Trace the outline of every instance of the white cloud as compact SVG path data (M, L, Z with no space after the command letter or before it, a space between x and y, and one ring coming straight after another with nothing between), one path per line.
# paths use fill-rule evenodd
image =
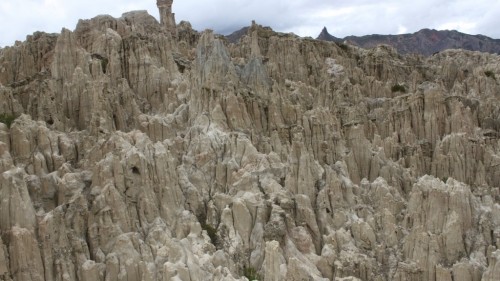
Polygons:
M404 34L408 32L408 30L405 26L401 25L399 25L398 28L397 34Z
M453 22L447 22L438 26L439 31L440 30L459 30L466 33L469 33L473 31L477 25L475 22L459 21L455 21Z
M332 7L332 8L318 10L317 12L311 15L313 19L320 20L329 20L333 19L337 17L343 17L350 16L354 14L356 10L355 7L344 7L336 9Z
M470 0L382 0L378 1L366 0L338 0L334 1L314 0L214 0L210 1L190 0L174 0L174 9L177 21L184 20L190 21L195 29L201 30L209 28L221 33L226 34L250 24L253 19L259 24L271 26L275 30L285 32L293 32L302 36L316 37L325 25L334 36L341 37L350 35L383 34L392 34L417 31L423 28L446 29L456 29L463 32L476 34L480 33L495 38L500 38L500 18L500 1ZM89 18L101 14L109 14L117 18L124 12L137 9L146 10L157 18L156 0L123 0L118 2L110 0L0 0L0 46L11 45L17 40L24 40L25 36L39 30L49 32L59 32L63 26L73 30L79 18Z

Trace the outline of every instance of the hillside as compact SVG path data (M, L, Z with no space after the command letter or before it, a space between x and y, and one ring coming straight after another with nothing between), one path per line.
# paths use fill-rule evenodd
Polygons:
M60 34L35 33L17 45L0 49L0 280L130 280L321 280L434 280L495 281L500 274L500 63L499 55L461 50L446 50L430 56L404 55L385 45L370 49L278 33L254 23L235 44L209 30L197 33L187 21L176 24L169 0L158 1L161 23L144 11L128 12L120 18L102 16L80 21L74 30L63 29Z
M494 39L481 35L471 35L452 30L453 31L445 30L441 31L428 29L423 29L411 34L389 35L384 35L348 36L344 38L337 38L328 33L326 26L316 38L322 40L340 42L346 41L352 44L365 48L373 48L381 44L389 45L393 47L401 54L421 54L427 56L449 49L460 49L500 54L500 39Z

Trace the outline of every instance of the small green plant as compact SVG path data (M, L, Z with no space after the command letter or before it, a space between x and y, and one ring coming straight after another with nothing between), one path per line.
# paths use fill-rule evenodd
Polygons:
M341 43L337 43L337 47L338 45L342 50L347 51L349 50L349 48L347 44Z
M487 77L492 78L496 80L495 73L491 72L493 71L488 70L483 73L487 76Z
M103 58L101 61L101 66L104 74L105 73L107 72L108 60L107 58Z
M11 125L14 121L16 119L15 116L14 116L10 114L2 113L4 114L0 114L0 123L4 123L9 129L11 126Z
M108 58L105 57L99 54L92 54L91 57L92 59L96 59L100 60L103 73L106 73L107 71L107 67L109 62Z
M398 84L396 84L391 87L391 90L394 94L394 92L398 92L405 93L406 91L406 89L404 85Z
M251 267L244 267L243 270L243 275L251 281L254 280L261 280L261 278L259 274L257 272L255 268Z
M210 237L212 244L217 245L218 241L218 238L217 231L214 227L209 224L205 223L207 222L202 222L201 225L202 229L206 231L208 236Z

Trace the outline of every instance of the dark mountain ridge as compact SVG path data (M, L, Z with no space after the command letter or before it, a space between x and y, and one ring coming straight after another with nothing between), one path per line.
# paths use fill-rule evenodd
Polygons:
M500 54L500 39L495 39L482 35L472 35L459 32L455 30L445 30L423 29L411 34L389 35L383 35L377 34L362 36L349 36L342 38L338 38L328 33L328 31L325 26L316 39L320 40L340 42L346 42L365 48L372 48L378 45L383 44L389 45L395 48L402 54L415 53L424 55L428 55L448 49L461 49L473 51L477 51Z
M336 37L330 34L325 26L316 39L321 40L342 43L346 42L364 48L373 48L381 44L389 45L395 48L401 54L409 54L413 53L428 56L447 49L460 49L498 54L500 54L500 39L495 39L482 35L472 35L453 30L445 30L423 29L413 33L394 35L386 35L376 34L361 36L349 36L342 38ZM236 43L248 31L249 27L244 27L226 36L229 42Z

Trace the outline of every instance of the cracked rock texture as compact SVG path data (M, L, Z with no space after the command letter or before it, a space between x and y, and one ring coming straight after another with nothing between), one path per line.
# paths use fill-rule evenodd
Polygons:
M287 280L458 280L463 281L500 280L500 56L485 53L449 50L428 57L402 56L386 45L369 50L273 32L254 23L236 45L208 30L198 33L186 21L172 27L173 17L161 23L144 11L125 13L119 20L106 15L80 21L74 31L65 29L59 34L36 33L12 47L0 49L0 114L17 118L12 124L4 120L0 124L0 280L244 280L252 276L266 281ZM168 17L169 1L159 1Z

